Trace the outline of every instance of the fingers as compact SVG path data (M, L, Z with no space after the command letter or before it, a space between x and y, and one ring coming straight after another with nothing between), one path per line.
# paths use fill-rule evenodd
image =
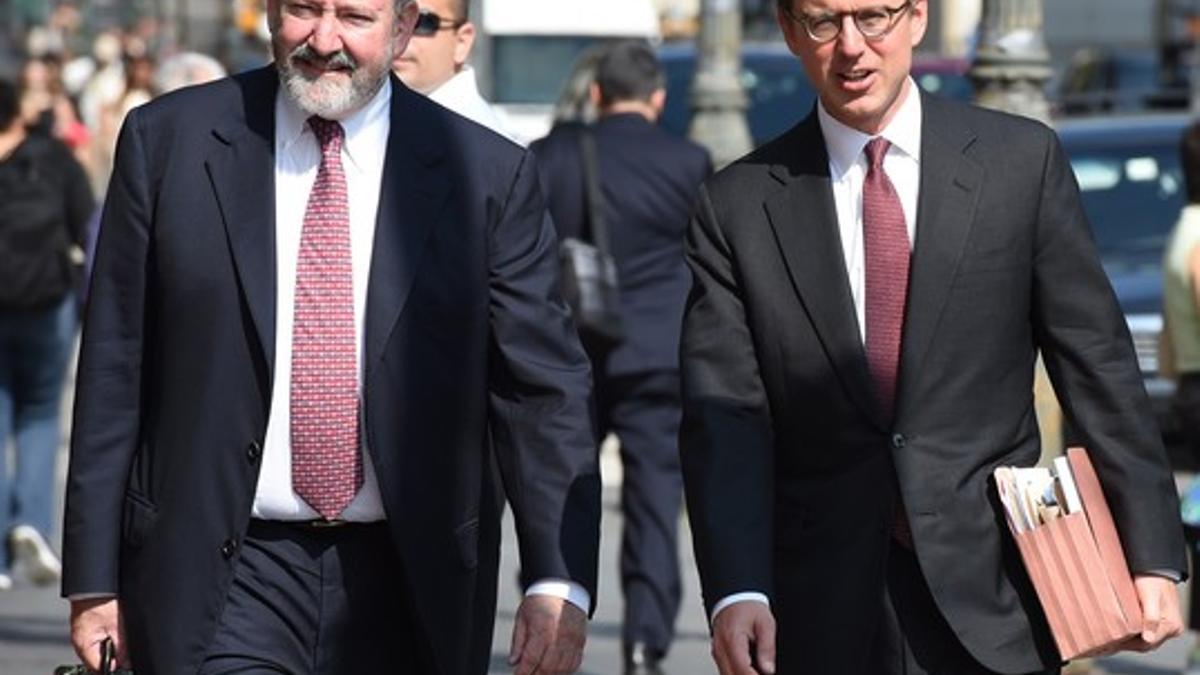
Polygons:
M546 658L549 645L544 636L538 631L530 631L522 652L521 659L515 664L514 675L541 675L544 671L542 670L543 662Z
M754 625L756 652L756 661L760 672L764 675L773 675L775 671L776 643L776 629L773 618L768 613L756 620Z
M1167 640L1182 633L1182 620L1180 612L1177 593L1174 581L1161 577L1149 575L1142 575L1135 578L1135 583L1143 613L1143 624L1140 640L1136 640L1132 648L1144 651L1155 649Z
M721 675L758 675L752 666L750 634L740 631L724 635L719 639L714 636L714 657Z
M712 654L721 675L772 675L775 671L776 645L776 627L774 619L767 605L752 600L732 604L720 611L714 619L713 626Z
M127 661L118 605L116 599L98 599L72 602L70 623L72 646L83 664L93 671L101 670L100 645L106 639L111 638L116 648L118 662Z
M586 639L586 628L587 618L584 612L560 599L540 596L532 596L524 601L518 611L518 626L524 626L520 642L514 628L514 648L512 653L517 655L511 662L517 675L565 675L575 671L581 666L583 649Z
M523 612L518 611L511 640L508 662L510 666L514 666L521 660L524 653L524 647L527 636L527 630L525 618Z

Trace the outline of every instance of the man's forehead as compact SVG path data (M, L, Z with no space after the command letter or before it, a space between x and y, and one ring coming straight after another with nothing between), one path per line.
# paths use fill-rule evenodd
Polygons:
M313 5L328 9L340 11L366 10L373 12L385 12L389 10L395 0L279 0L281 5Z
M895 7L901 5L903 0L791 0L793 9L809 14L839 13L884 7ZM915 0L915 4L923 0Z

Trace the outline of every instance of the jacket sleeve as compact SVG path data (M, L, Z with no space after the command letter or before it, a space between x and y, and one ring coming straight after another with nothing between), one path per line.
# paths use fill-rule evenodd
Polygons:
M773 590L772 566L774 458L772 426L765 389L761 377L733 251L721 227L707 188L702 188L686 241L686 255L694 280L684 313L681 344L681 367L683 412L680 445L686 500L706 609L710 614L716 602L735 593L760 592L770 596Z
M1136 361L1128 328L1098 257L1072 172L1057 140L1048 132L1035 244L1033 318L1035 335L1049 375L1065 413L1082 435L1102 483L1132 570L1139 572L1174 570L1186 575L1187 566L1178 501L1173 478Z
M489 282L492 353L489 377L490 432L518 533L523 586L538 580L554 578L576 581L590 593L595 607L600 508L600 485L595 434L592 421L590 367L559 291L557 241L540 192L532 154L525 153L489 237Z
M147 318L146 301L152 210L148 172L139 115L136 111L129 115L120 136L115 164L102 219L90 300L86 311L77 378L63 537L64 569L62 593L66 596L87 593L110 593L118 591L118 563L124 494L139 435L142 412L142 376Z

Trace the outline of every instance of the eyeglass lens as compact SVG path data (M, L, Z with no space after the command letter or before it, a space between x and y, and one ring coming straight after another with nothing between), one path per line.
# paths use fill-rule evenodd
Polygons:
M422 10L419 14L417 22L414 28L414 35L427 36L435 34L439 29L442 21L440 16L428 10Z
M904 4L892 10L886 7L874 7L846 13L851 16L857 28L862 35L869 38L876 38L885 35L891 28L894 16L897 16L907 8L909 3ZM841 32L845 14L825 14L809 19L805 24L814 39L821 41L830 41L837 37Z

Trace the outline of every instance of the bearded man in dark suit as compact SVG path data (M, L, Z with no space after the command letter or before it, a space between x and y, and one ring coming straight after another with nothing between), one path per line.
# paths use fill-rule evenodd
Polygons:
M72 601L72 638L80 657L98 670L98 642L113 638L119 661L140 673L484 673L488 669L496 596L500 509L493 467L498 465L518 530L526 595L517 614L511 659L517 673L567 673L578 668L596 583L599 484L589 412L589 366L557 290L556 242L528 152L405 88L388 70L412 34L418 8L413 0L268 0L275 65L211 84L175 92L131 113L122 132L102 226L81 355L67 503L63 592Z

